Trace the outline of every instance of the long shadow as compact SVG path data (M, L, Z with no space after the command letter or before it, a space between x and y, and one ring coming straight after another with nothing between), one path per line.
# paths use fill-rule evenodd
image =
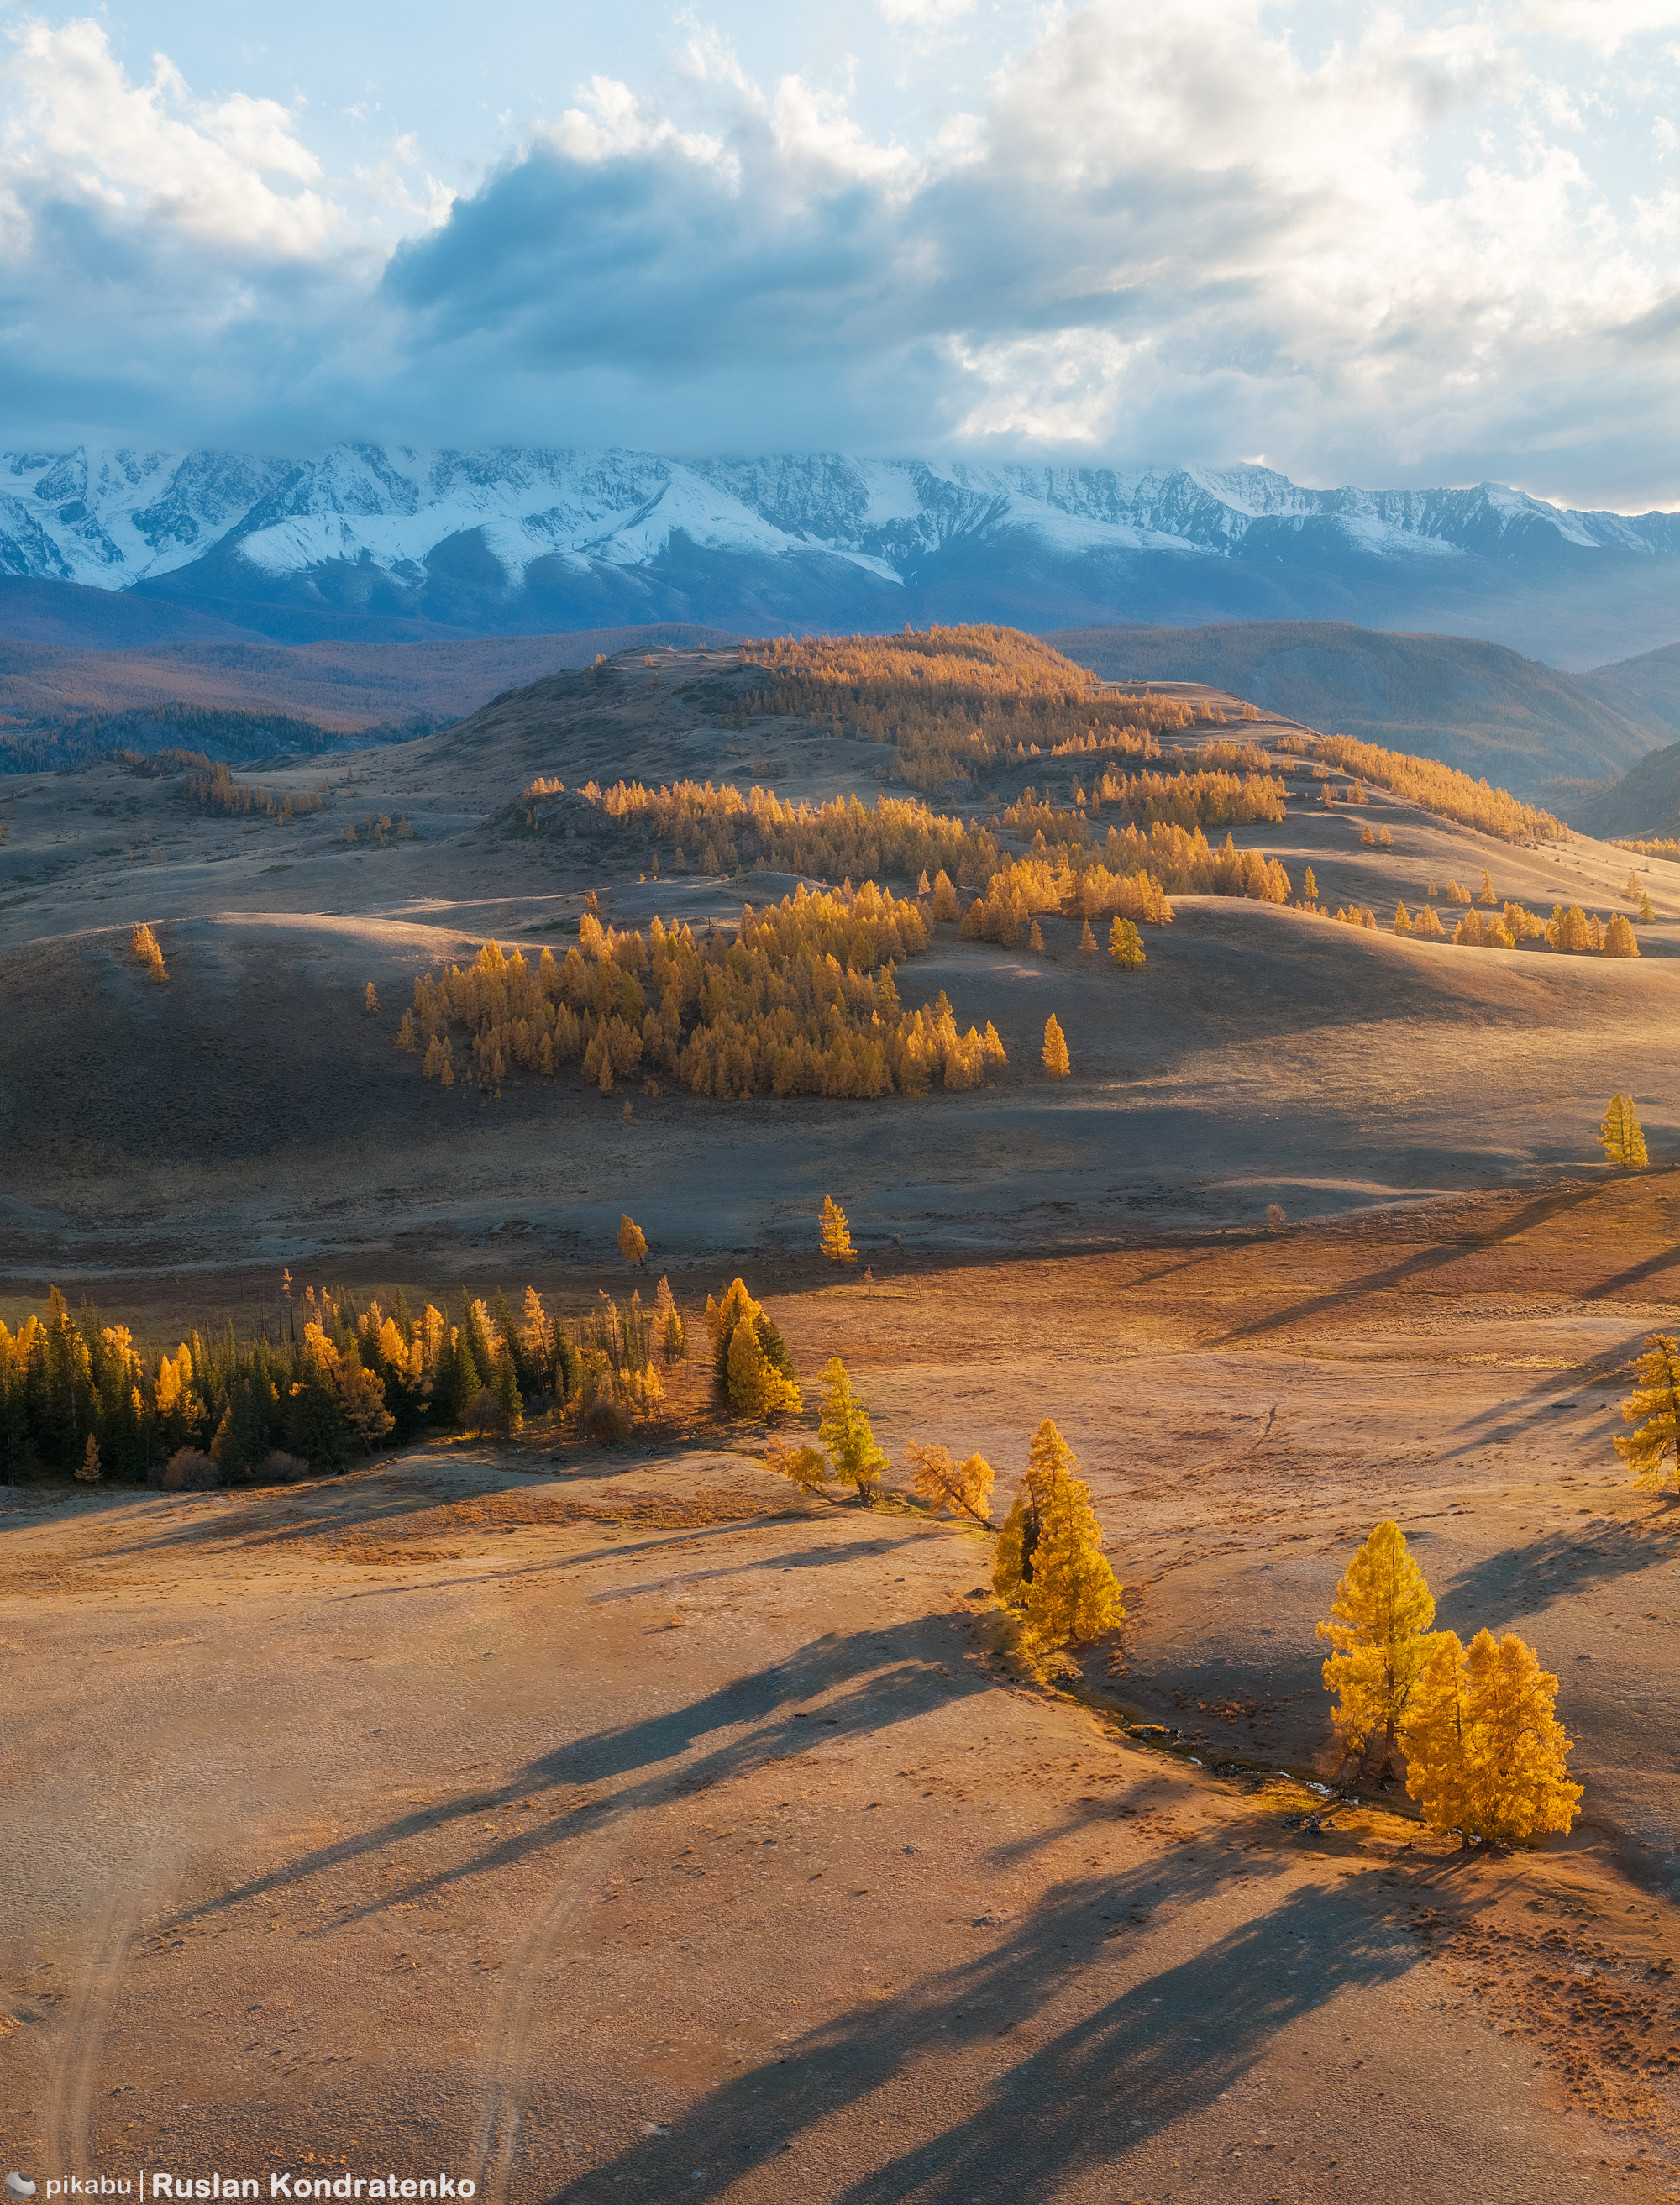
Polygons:
M1657 1255L1618 1274L1593 1287L1582 1290L1580 1299L1588 1300L1607 1296L1627 1286L1641 1283L1659 1272L1680 1266L1680 1245Z
M1446 1267L1466 1255L1501 1245L1537 1225L1599 1197L1603 1189L1590 1185L1537 1198L1499 1226L1481 1233L1466 1234L1421 1251L1384 1269L1347 1281L1345 1285L1232 1329L1210 1345L1217 1346L1244 1340L1333 1311L1345 1311L1353 1300Z
M510 1530L634 1524L637 1503L665 1498L657 1492L625 1496L624 1513L614 1516L611 1500L595 1499L600 1515L567 1513L579 1505L531 1489L530 1477L513 1472L507 1483L469 1491L392 1488L377 1493L365 1487L311 1486L303 1492L322 1497L304 1514L277 1513L303 1507L288 1491L262 1495L239 1495L167 1524L138 1526L132 1536L102 1550L104 1559L137 1559L229 1544L256 1555L276 1548L318 1547L329 1540L377 1536L430 1512L485 1504L511 1503L511 1508L481 1521L441 1522L425 1536L449 1539ZM819 1512L792 1488L780 1507L767 1492L764 1507L752 1516L719 1524L659 1525L666 1536L728 1529L734 1524L818 1518ZM614 1481L634 1476L633 1469L598 1473ZM169 1495L163 1501L190 1503L199 1496Z
M978 2196L1050 2200L1103 2169L1126 2190L1131 2154L1183 2116L1208 2104L1268 2056L1280 2031L1347 1989L1391 1982L1416 1963L1416 1946L1356 1894L1318 1886L1291 1888L1267 1911L1112 1998L1096 1982L1094 2011L1042 2027L1045 2008L1079 1999L1078 1973L1102 1959L1113 1923L1161 1900L1181 1911L1211 1886L1216 1874L1162 1863L1116 1876L1090 1876L1057 1887L1003 1942L917 1985L887 2006L863 2003L786 2044L781 2057L715 2089L672 2123L550 2193L555 2205L617 2184L625 2198L675 2196L701 2169L715 2182L763 2160L787 2171L784 2194L809 2194L823 2124L880 2098L883 2159L862 2177L820 2194L854 2205L965 2205ZM859 2147L855 2125L843 2125L849 2149Z
M1513 1618L1536 1614L1558 1600L1671 1565L1680 1553L1680 1505L1654 1522L1597 1521L1581 1534L1552 1533L1521 1547L1508 1547L1471 1563L1451 1581L1440 1596L1440 1628L1450 1627L1451 1614L1462 1614L1471 1627L1505 1628Z
M446 1805L407 1813L301 1854L180 1916L182 1922L202 1918L393 1846L518 1804L551 1814L544 1827L495 1840L458 1865L392 1886L374 1901L344 1911L337 1926L563 1846L576 1831L629 1816L679 1794L698 1793L764 1762L804 1753L818 1737L831 1743L868 1736L941 1705L993 1689L994 1679L952 1657L962 1618L927 1617L890 1627L816 1638L783 1661L721 1686L696 1701L567 1742L522 1767L511 1778ZM630 1777L603 1799L578 1798L579 1792Z

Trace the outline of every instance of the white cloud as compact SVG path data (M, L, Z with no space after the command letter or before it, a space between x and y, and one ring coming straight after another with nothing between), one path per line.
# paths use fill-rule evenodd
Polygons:
M147 229L169 231L198 247L291 259L317 259L347 239L343 211L313 187L321 180L320 163L298 135L293 116L277 103L236 93L218 103L194 101L166 56L156 56L151 81L134 84L112 56L104 27L84 19L54 28L40 21L27 22L11 34L13 51L3 73L8 97L3 158L6 193L21 223L29 207L49 199Z
M697 450L788 445L1052 450L1164 459L1256 450L1303 479L1451 479L1520 473L1540 455L1549 484L1588 501L1680 497L1674 322L1680 255L1664 35L1680 21L1680 0L1487 0L1451 11L1416 0L1338 0L1320 45L1256 0L1100 0L1072 15L1048 11L1036 40L959 107L929 114L915 140L864 124L852 94L788 72L760 84L734 45L687 15L664 74L596 75L480 185L453 196L404 137L335 181L308 148L300 110L241 96L199 103L162 59L147 83L125 77L98 25L26 26L14 39L0 159L0 223L15 242L0 358L41 389L98 319L154 410L181 380L170 346L196 345L193 434L211 384L229 421L318 419L324 432L630 442ZM885 0L905 33L938 29L938 0ZM133 258L130 293L113 293L99 259L122 246ZM87 270L86 315L65 303L67 257ZM220 257L236 269L222 294L204 274Z

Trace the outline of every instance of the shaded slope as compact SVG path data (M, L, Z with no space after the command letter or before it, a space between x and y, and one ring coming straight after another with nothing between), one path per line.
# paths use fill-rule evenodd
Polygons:
M1193 628L1095 627L1056 632L1045 639L1107 679L1197 681L1238 694L1310 726L1434 758L1530 798L1545 797L1550 782L1621 775L1663 740L1667 729L1628 692L1626 710L1585 677L1564 674L1495 644L1446 635L1389 634L1339 623L1268 621Z

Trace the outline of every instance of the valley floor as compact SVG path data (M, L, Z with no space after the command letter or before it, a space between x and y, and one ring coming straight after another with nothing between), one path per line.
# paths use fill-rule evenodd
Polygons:
M1038 1418L1054 1416L1089 1476L1130 1614L1121 1631L1045 1683L1011 1657L980 1532L798 1494L754 1459L749 1432L719 1447L430 1447L289 1489L182 1496L18 1489L0 1496L0 1629L10 1661L0 2153L32 2171L316 2172L466 2177L495 2200L730 2199L1313 2201L1407 2191L1515 2204L1680 2190L1675 1727L1674 1504L1630 1488L1610 1445L1624 1358L1674 1308L1676 1174L1511 1192L1240 1239L1181 1238L1061 1259L883 1262L870 1283L787 1260L756 1279L804 1370L842 1352L895 1463L917 1436L988 1453L1006 1503ZM1421 1829L1398 1792L1324 1806L1335 1772L1313 1628L1354 1545L1385 1513L1404 1524L1452 1628L1517 1628L1554 1670L1587 1802L1575 1833L1525 1852L1467 1855ZM160 1324L252 1279L145 1287ZM563 1306L593 1281L533 1275ZM114 1281L103 1297L131 1322L140 1301Z

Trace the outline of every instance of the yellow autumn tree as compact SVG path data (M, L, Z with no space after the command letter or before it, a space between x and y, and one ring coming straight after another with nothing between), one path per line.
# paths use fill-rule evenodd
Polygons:
M936 872L933 885L933 916L937 922L954 923L959 919L960 913L955 887L946 871L941 869Z
M1344 1571L1333 1599L1331 1620L1318 1624L1316 1635L1334 1649L1321 1666L1324 1688L1339 1695L1332 1721L1345 1753L1363 1756L1380 1732L1385 1758L1393 1754L1402 1719L1431 1647L1434 1603L1422 1571L1410 1556L1398 1524L1387 1519L1377 1524Z
M375 984L370 980L365 985L364 996L364 1009L368 1015L378 1015L380 1007Z
M876 1441L867 1414L854 1394L842 1360L835 1355L822 1371L822 1412L818 1436L828 1454L835 1479L855 1487L860 1500L868 1501L887 1467L887 1458Z
M1054 1423L1046 1418L1031 1441L1028 1471L1000 1536L993 1581L995 1592L1006 1603L1024 1605L1031 1637L1045 1647L1090 1638L1125 1617L1119 1585L1101 1551L1102 1536L1090 1504L1089 1489L1078 1476L1077 1460Z
M1088 918L1083 922L1079 946L1080 954L1087 955L1095 955L1097 949L1097 944Z
M617 1235L618 1244L625 1261L632 1265L645 1265L648 1242L640 1229L627 1214L623 1214Z
M1131 919L1116 917L1112 924L1108 939L1108 950L1112 961L1122 970L1139 969L1145 961L1145 952L1138 929Z
M1565 1763L1572 1744L1554 1715L1558 1677L1541 1670L1534 1650L1513 1633L1498 1641L1484 1628L1466 1650L1451 1631L1438 1636L1416 1683L1399 1735L1408 1758L1407 1789L1432 1827L1500 1843L1570 1828L1583 1789L1567 1779Z
M1042 1055L1042 1061L1046 1074L1052 1079L1064 1079L1070 1075L1071 1065L1065 1035L1054 1013L1047 1019Z
M1635 1429L1616 1436L1613 1443L1641 1485L1661 1490L1665 1457L1672 1457L1676 1490L1680 1492L1680 1344L1674 1336L1654 1334L1648 1339L1647 1352L1635 1360L1635 1389L1621 1405L1621 1417Z
M825 1195L821 1211L821 1245L823 1255L834 1263L854 1263L858 1257L851 1239L846 1215L832 1197Z
M769 1420L779 1415L798 1415L804 1405L793 1361L778 1328L738 1276L719 1305L708 1296L704 1316L714 1343L715 1382L719 1394L733 1414Z
M957 1464L944 1446L910 1442L905 1452L913 1469L912 1489L937 1515L941 1510L952 1515L965 1515L988 1530L993 1529L989 1512L989 1498L995 1476L989 1464L977 1452Z
M1618 1091L1612 1097L1600 1129L1599 1141L1610 1163L1624 1169L1646 1167L1648 1161L1644 1138L1631 1093L1624 1095Z

